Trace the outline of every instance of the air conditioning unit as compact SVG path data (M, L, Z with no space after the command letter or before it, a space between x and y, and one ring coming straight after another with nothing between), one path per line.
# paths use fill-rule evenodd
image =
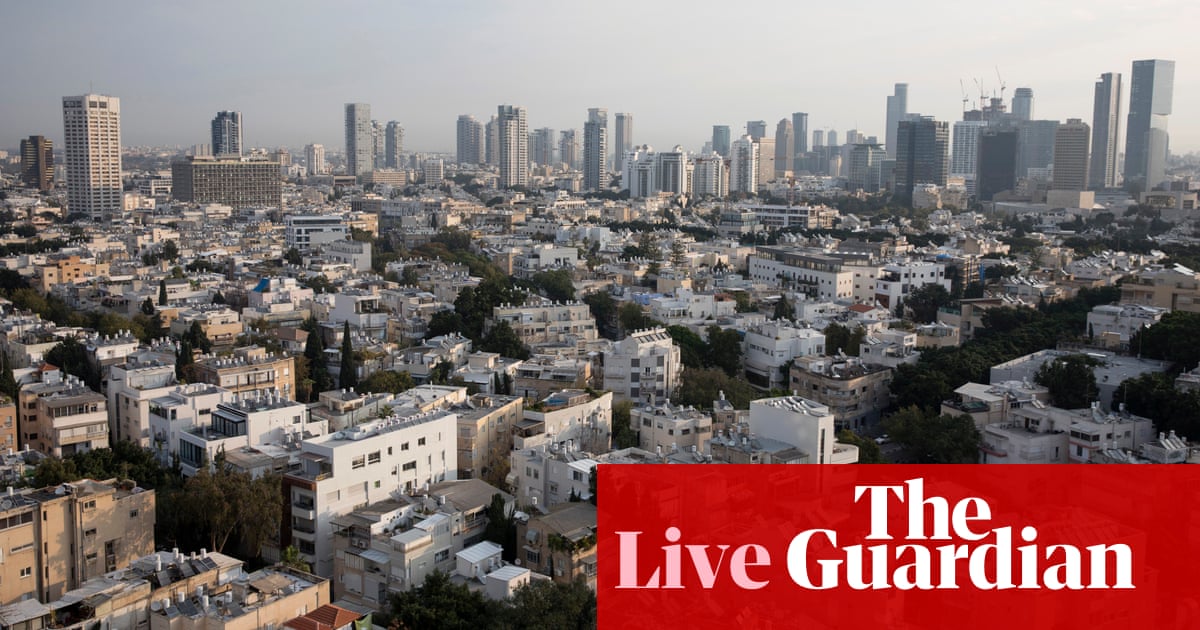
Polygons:
M352 543L354 547L362 549L367 549L369 546L367 541L363 540L353 540Z

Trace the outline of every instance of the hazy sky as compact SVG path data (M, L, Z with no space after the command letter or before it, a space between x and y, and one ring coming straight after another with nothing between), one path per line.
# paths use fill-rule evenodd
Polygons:
M1091 124L1093 83L1101 72L1121 72L1128 100L1130 61L1158 57L1176 60L1174 112L1170 119L1171 147L1176 153L1200 149L1200 58L1200 3L1193 0L1018 0L984 3L877 0L815 2L517 1L337 2L206 1L197 3L76 1L0 2L0 86L0 147L15 148L22 136L41 134L62 141L61 97L93 91L121 97L123 144L188 145L208 142L208 126L216 110L242 110L246 146L299 148L312 141L343 149L343 103L369 102L375 120L399 120L406 128L406 150L452 151L456 115L468 112L485 121L501 102L526 106L530 128L581 128L588 107L607 107L611 116L620 111L634 114L634 141L665 149L678 143L696 151L719 123L743 133L746 120L766 120L773 135L776 122L794 111L808 111L810 128L854 129L883 138L886 98L895 82L909 82L909 110L956 121L962 110L961 79L976 104L979 78L989 92L998 90L997 67L1007 85L1006 100L1019 85L1034 89L1036 118L1081 118Z

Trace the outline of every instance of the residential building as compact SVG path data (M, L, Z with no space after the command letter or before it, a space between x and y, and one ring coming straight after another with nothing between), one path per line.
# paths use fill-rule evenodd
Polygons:
M513 379L511 393L529 399L544 399L553 392L563 389L585 389L593 385L593 362L586 357L572 358L563 358L551 355L538 355L517 365Z
M345 148L346 170L347 175L358 177L374 169L374 144L370 105L365 103L346 103L345 108Z
M233 401L233 392L207 383L190 383L176 386L167 392L152 399L147 406L147 420L151 441L150 446L164 466L172 465L179 452L180 436L196 427L210 423L211 414L218 404Z
M389 121L384 128L384 149L382 153L384 157L384 167L390 169L399 169L404 167L405 163L402 155L404 143L404 128L398 121Z
M693 161L694 170L692 179L691 194L701 197L706 196L722 198L728 195L729 179L724 157L715 152L708 155L697 156Z
M242 113L235 111L221 111L216 114L211 124L211 145L212 155L218 157L241 157L243 148L242 139Z
M919 359L919 353L917 349L917 334L900 329L885 329L869 333L865 336L859 348L860 358L864 364L877 365L893 369L897 368L902 364L915 364Z
M1200 274L1190 269L1178 265L1170 269L1157 269L1147 270L1125 280L1121 285L1121 304L1127 304L1158 307L1174 311L1200 312Z
M0 393L0 451L9 452L15 452L19 450L18 427L18 412L16 402L6 395ZM0 584L4 583L0 578Z
M621 113L619 112L615 114L614 142L615 146L615 167L618 172L622 172L624 165L624 154L634 146L632 141L633 131L633 115L629 113Z
M1098 403L1094 403L1089 409L1066 410L1041 404L1031 405L1012 410L1010 422L983 426L980 447L981 463L1102 463L1109 460L1115 452L1139 453L1141 445L1154 441L1153 421L1124 412L1107 413L1100 410Z
M500 104L496 121L497 147L497 156L499 168L499 187L506 188L528 185L529 158L528 153L528 134L525 107Z
M573 129L560 132L559 149L559 162L565 166L568 170L572 170L580 168L581 159L580 156L580 146L577 131Z
M321 422L310 422L307 405L283 397L274 392L264 394L260 392L251 395L237 396L229 402L220 402L212 409L207 422L198 423L190 429L179 433L177 451L184 476L191 477L200 471L214 466L222 455L249 447L253 448L265 445L294 446L303 440L326 434L326 428Z
M762 120L756 120L754 121L747 121L746 126L746 135L748 135L754 140L758 140L767 136L767 123Z
M93 94L63 97L64 145L68 193L67 212L85 214L95 221L107 221L123 212L123 187L121 173L120 98Z
M928 284L940 284L948 293L951 289L951 280L945 275L945 266L939 262L915 261L893 262L883 266L876 281L875 301L884 307L895 308L897 304L902 304L913 291Z
M775 147L773 138L762 137L754 141L758 146L758 157L759 155L757 181L762 185L774 180L776 171L775 164Z
M894 159L898 157L896 148L899 142L898 128L900 123L908 113L907 104L908 83L895 83L893 95L887 97L885 143L888 158Z
M663 327L629 332L627 337L613 344L612 351L604 353L604 388L613 392L615 400L629 400L639 404L654 404L669 400L679 385L683 367L679 348Z
M1126 183L1138 182L1141 190L1146 191L1159 186L1166 178L1166 162L1169 146L1169 138L1167 128L1168 118L1172 111L1175 61L1151 59L1132 61L1132 76L1126 134L1124 177Z
M327 169L325 155L325 149L323 145L314 143L305 146L305 158L308 177L312 177L327 174Z
M732 144L730 151L729 193L735 192L756 193L759 185L759 151L760 145L746 134Z
M517 423L514 444L517 449L546 444L574 445L567 450L578 449L594 453L605 453L611 445L611 418L613 394L609 392L599 393L587 390L565 389L552 393L544 399L526 405L523 410L523 419Z
M0 564L0 602L5 605L27 599L51 602L88 581L128 565L135 559L154 550L155 494L153 490L144 490L131 481L83 479L53 487L9 493L0 506L0 522L7 524L0 532L0 543L5 553L4 562Z
M1094 189L1114 188L1117 184L1117 172L1121 111L1121 73L1103 73L1095 84L1090 165L1089 172L1089 188Z
M1158 307L1134 304L1121 304L1117 305L1097 305L1087 315L1087 338L1096 340L1106 347L1127 351L1139 349L1130 348L1130 342L1134 335L1143 329L1156 324L1166 314L1167 309Z
M808 152L808 114L801 112L792 113L792 131L794 143L792 153L793 160ZM800 170L796 162L794 161L792 167L795 170Z
M825 355L825 335L814 328L795 326L785 320L774 320L746 330L743 340L743 361L746 380L755 386L766 390L787 386L789 377L785 368L801 357Z
M522 418L524 398L517 396L505 396L493 394L474 394L465 405L454 408L458 415L457 426L457 479L492 478L506 464L513 442L513 430Z
M281 545L295 545L303 559L312 565L317 575L332 576L334 557L332 520L360 506L387 498L399 490L411 495L419 488L456 478L456 456L457 414L445 411L418 412L401 408L388 417L303 441L300 454L301 468L284 476L283 484L285 500Z
M543 167L556 165L554 156L555 152L556 137L555 130L551 128L540 128L531 132L529 141L530 153L530 159L532 163Z
M154 400L170 394L178 385L174 366L153 361L142 362L137 360L132 360L111 367L107 383L107 405L109 416L109 433L113 441L124 440L136 443L143 447L151 447L150 413Z
M639 446L642 450L650 452L664 451L703 452L707 450L707 443L712 437L712 417L708 414L690 407L673 406L670 402L665 400L655 404L636 406L631 410L630 426L638 434Z
M712 138L711 143L713 152L725 158L730 157L731 141L731 134L729 125L714 125L712 129Z
M344 240L350 232L342 217L337 215L309 215L289 214L284 219L285 243L288 248L295 248L301 253L308 253L315 247L338 240Z
M949 175L949 143L947 122L937 121L930 117L920 117L899 122L896 133L897 143L895 154L895 192L904 198L911 199L914 186L924 183L945 186Z
M810 400L822 404L834 420L837 428L861 429L878 421L882 410L890 404L890 383L892 379L892 369L883 366L867 364L857 357L829 357L814 356L798 358L791 368L788 388Z
M1058 126L1056 130L1053 163L1053 178L1052 189L1059 190L1083 191L1087 189L1090 127L1079 119L1068 119L1066 123Z
M44 263L35 266L34 286L47 294L56 286L64 284L74 284L91 281L109 274L110 264L100 261L93 257L83 258L75 254L68 255L53 255L46 258Z
M219 386L239 396L260 392L280 391L286 399L293 397L295 392L294 357L274 354L259 346L235 347L232 356L203 356L190 366L192 382Z
M50 455L60 458L110 446L107 403L104 396L92 390L70 374L58 381L51 376L54 372L44 372L42 383L23 387L21 394L25 409L33 411L32 416L20 424L24 445Z
M524 567L549 576L557 583L568 584L580 578L593 590L596 586L597 564L597 546L596 507L587 502L570 502L553 507L548 513L528 517L517 522L518 557Z
M456 159L459 165L481 165L485 163L484 156L484 131L483 124L467 113L458 117L456 129Z
M1113 398L1121 383L1129 379L1152 373L1165 373L1170 364L1166 361L1143 359L1139 357L1118 355L1108 351L1088 351L1087 355L1092 361L1092 368L1096 381L1099 402L1107 408L1115 408ZM1061 350L1042 350L1002 363L994 365L990 368L990 382L1013 381L1013 380L1034 382L1038 370L1048 362L1060 360L1073 353Z
M941 402L941 413L953 415L969 415L977 427L981 429L987 425L1008 423L1012 421L1012 410L1028 406L1045 406L1050 404L1050 396L1048 388L1028 381L1004 381L991 384L984 384L969 382L954 390L955 398Z
M852 192L857 191L868 193L875 193L883 190L886 183L883 178L883 162L886 157L886 152L879 144L857 144L851 147L848 171L847 184L847 190Z
M978 162L979 140L982 132L988 125L987 121L977 120L954 121L952 133L952 145L950 169L950 177L975 178Z
M585 190L594 191L606 189L609 183L608 163L607 110L603 108L589 108L588 113L588 118L584 125L583 170Z
M748 274L751 280L799 292L813 298L824 300L850 299L853 295L853 272L845 267L843 259L803 248L784 246L759 246L748 260Z
M201 330L215 349L228 349L238 342L245 328L240 315L236 310L223 305L208 304L180 310L175 318L171 321L170 330L173 335L180 337L189 331L194 324L198 324Z
M48 192L53 189L54 177L53 144L51 140L39 135L34 135L26 139L22 139L20 144L21 160L20 180L26 187L35 188L42 192Z
M794 146L793 129L793 123L784 117L777 123L774 141L775 155L775 177L792 170L792 162Z
M213 157L189 157L184 161L177 161L172 164L172 197L177 200L205 204L221 204L235 208L258 207L279 208L282 204L282 186L279 162Z
M856 463L858 459L858 448L837 442L834 416L828 407L803 396L787 396L755 400L750 403L749 429L761 439L769 439L791 445L808 456L808 463L821 464Z
M570 356L582 352L586 344L598 338L596 324L588 305L582 302L556 303L545 299L539 300L531 299L522 305L503 304L493 307L492 317L488 321L488 328L501 321L507 321L522 341L536 351L558 349Z

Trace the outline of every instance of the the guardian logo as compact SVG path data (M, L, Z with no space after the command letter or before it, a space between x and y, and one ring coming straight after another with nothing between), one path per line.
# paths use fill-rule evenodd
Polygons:
M682 544L683 534L677 527L667 527L663 535L668 544L656 546L662 558L648 574L638 570L643 531L619 531L619 589L684 589L685 572L694 574L702 589L710 589L724 579L745 590L766 588L774 551L785 557L787 574L795 585L805 589L824 590L846 587L856 590L940 590L967 587L984 590L1030 589L1043 590L1133 589L1133 555L1129 545L1098 542L1082 547L1064 544L1038 545L1038 529L1029 525L990 527L992 509L985 500L971 496L951 505L945 497L924 496L924 479L916 478L899 485L855 485L853 502L867 501L870 513L868 540L879 544L838 547L838 532L830 529L810 529L793 536L786 549L772 550L761 544ZM901 539L889 528L888 509L896 503L906 509L907 529Z

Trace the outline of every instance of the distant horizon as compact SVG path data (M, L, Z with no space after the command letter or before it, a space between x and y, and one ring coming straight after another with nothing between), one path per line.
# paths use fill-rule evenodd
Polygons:
M771 137L778 120L807 111L810 131L834 129L842 140L849 129L884 140L885 102L895 83L909 84L908 110L951 122L962 119L964 88L970 110L1003 86L1006 106L1019 86L1034 90L1034 120L1078 118L1091 125L1094 82L1105 71L1122 74L1122 152L1133 60L1154 58L1176 61L1173 108L1168 124L1172 154L1200 152L1200 74L1188 63L1196 58L1188 25L1200 22L1200 5L1172 0L1158 0L1141 7L1103 0L1074 7L1047 6L1027 0L1014 5L963 8L943 0L919 12L877 0L850 5L805 7L743 1L732 12L726 3L616 3L575 7L539 0L506 7L496 3L412 8L380 2L349 3L334 10L317 2L206 3L202 9L133 0L117 7L87 3L4 4L0 16L16 29L0 43L0 55L19 62L5 67L6 89L0 92L0 147L14 151L25 136L44 135L62 147L61 97L93 92L121 98L123 146L187 147L209 143L209 124L218 110L242 111L245 147L299 149L316 142L330 151L343 151L343 104L367 102L376 121L398 120L405 128L405 151L454 153L456 116L469 113L485 123L500 104L523 105L528 111L529 128L581 129L590 106L633 114L633 143L667 150L677 144L695 152L710 138L712 125L728 125L736 138L749 120L765 120ZM213 16L236 15L235 28L213 28ZM754 28L729 28L731 12Z

